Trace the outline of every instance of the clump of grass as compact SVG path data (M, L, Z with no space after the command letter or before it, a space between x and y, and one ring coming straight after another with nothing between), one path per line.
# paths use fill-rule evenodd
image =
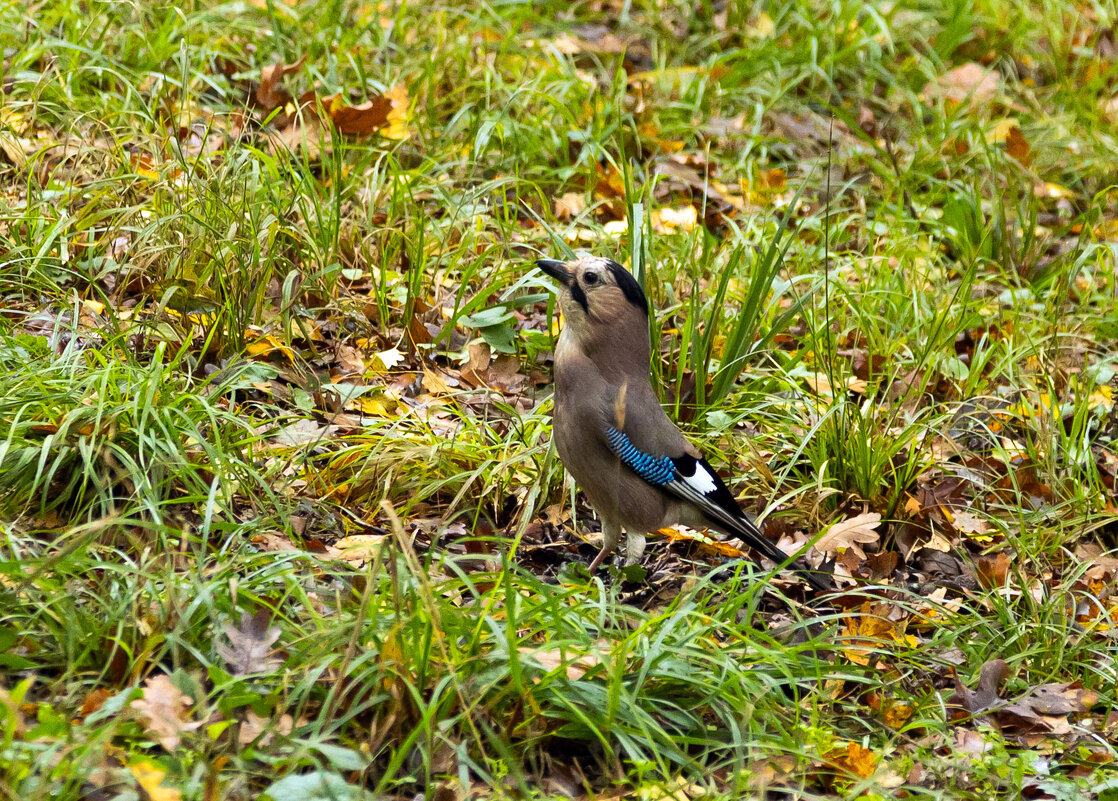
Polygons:
M141 362L111 343L99 348L89 348L73 327L60 353L51 350L46 337L24 337L8 341L0 351L0 361L6 362L0 388L7 400L0 409L6 433L0 445L0 488L9 511L45 514L55 510L65 518L86 519L136 514L162 523L175 506L199 506L209 517L215 505L232 510L236 492L269 493L252 463L252 446L259 439L250 422L223 409L222 396L238 383L234 375L226 384L191 381L183 369L186 350L170 356L162 344Z

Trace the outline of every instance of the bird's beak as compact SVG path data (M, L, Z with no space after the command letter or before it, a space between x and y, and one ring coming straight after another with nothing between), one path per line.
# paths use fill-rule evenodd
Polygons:
M551 259L537 259L535 265L541 270L565 286L571 284L572 275L563 261Z

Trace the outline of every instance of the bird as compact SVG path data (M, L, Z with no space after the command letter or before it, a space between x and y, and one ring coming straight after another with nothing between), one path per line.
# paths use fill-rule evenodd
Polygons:
M553 440L563 465L580 486L601 521L604 543L588 568L592 574L619 545L622 532L626 533L626 564L637 564L643 555L646 533L679 523L696 529L707 528L738 538L778 565L788 564L820 592L832 589L829 581L777 547L743 511L721 478L663 410L650 379L649 304L643 289L631 273L612 259L583 255L570 261L540 258L534 264L558 283L558 300L564 322L554 350Z

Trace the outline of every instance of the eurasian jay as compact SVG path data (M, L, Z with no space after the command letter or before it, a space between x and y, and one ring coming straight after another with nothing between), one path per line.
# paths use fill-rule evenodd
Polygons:
M645 293L631 274L611 259L585 257L566 262L549 259L536 260L536 265L559 283L558 295L564 321L554 355L554 439L561 460L583 490L601 520L604 544L590 566L592 573L618 545L622 529L627 533L627 564L636 564L644 553L645 533L678 523L697 528L710 528L740 539L777 564L789 563L789 557L764 535L739 506L719 476L664 412L650 381L649 309ZM796 561L791 564L819 591L833 589L823 577Z

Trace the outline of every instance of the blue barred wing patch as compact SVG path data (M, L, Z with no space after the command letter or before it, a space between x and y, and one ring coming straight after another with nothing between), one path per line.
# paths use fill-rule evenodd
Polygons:
M630 441L627 435L613 427L608 427L607 432L607 437L610 448L617 457L625 464L631 468L643 479L653 485L662 486L672 481L675 476L675 465L670 457L653 457L638 450Z

